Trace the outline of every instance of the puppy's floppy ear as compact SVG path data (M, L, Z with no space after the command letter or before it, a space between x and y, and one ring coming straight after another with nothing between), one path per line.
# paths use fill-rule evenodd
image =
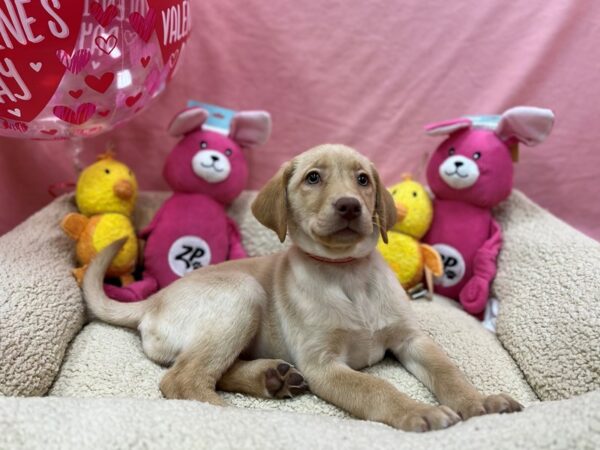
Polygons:
M281 242L284 242L287 232L287 214L288 210L287 193L287 188L289 180L293 172L293 166L290 161L281 167L277 173L261 190L252 204L251 208L254 215L259 222L268 228L276 232Z
M388 242L387 232L393 227L397 219L396 209L394 200L392 196L382 183L376 169L372 165L372 171L374 178L376 193L375 212L377 224L378 224L383 242L387 244Z

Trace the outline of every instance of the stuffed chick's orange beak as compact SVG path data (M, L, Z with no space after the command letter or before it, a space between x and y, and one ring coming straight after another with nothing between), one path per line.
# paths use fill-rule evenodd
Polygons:
M125 200L129 200L133 196L134 190L133 186L131 182L127 180L118 180L113 187L113 191L118 198Z
M398 223L402 222L407 215L408 213L408 208L403 204L399 202L395 203L397 215L397 223Z

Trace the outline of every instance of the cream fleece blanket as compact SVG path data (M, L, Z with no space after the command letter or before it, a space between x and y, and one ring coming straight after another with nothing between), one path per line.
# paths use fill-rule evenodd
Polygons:
M259 449L263 450L278 449L373 449L424 450L543 449L552 450L597 449L600 442L600 393L596 392L566 401L537 403L519 414L486 416L475 418L442 431L420 434L397 431L378 423L359 421L285 412L251 411L235 408L220 408L191 401L166 401L162 400L46 398L30 399L0 399L0 449L52 450L109 449Z
M58 225L63 216L76 209L69 198L61 198L31 217L25 222L0 238L0 395L42 395L46 393L60 368L67 345L80 330L84 322L84 311L80 290L70 272L73 265L73 242L66 237Z
M504 232L504 243L499 259L499 268L493 287L501 303L497 326L498 337L524 373L529 383L542 400L562 399L600 388L600 243L580 233L536 205L520 193L516 192L495 212Z

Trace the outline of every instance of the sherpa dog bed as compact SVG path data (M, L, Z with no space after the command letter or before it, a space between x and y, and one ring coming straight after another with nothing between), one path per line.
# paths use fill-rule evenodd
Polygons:
M523 194L516 192L495 211L506 236L493 289L501 304L495 336L450 302L441 298L413 303L422 326L439 343L479 389L486 393L506 391L528 407L523 413L477 417L446 430L421 434L404 433L377 423L356 420L310 394L288 400L263 400L236 394L223 394L234 407L220 408L192 401L167 401L162 398L157 385L164 370L144 357L136 333L97 322L86 324L81 293L69 271L73 265L73 244L57 227L62 216L75 208L71 196L60 198L0 239L0 392L9 397L0 399L0 448L211 448L374 448L418 449L549 448L591 448L600 446L600 244L579 233L529 201ZM259 226L248 210L255 193L247 192L231 207L230 214L240 223L245 245L251 255L267 254L281 249L275 234ZM428 390L393 360L386 360L366 371L389 380L407 394L426 402L436 402ZM165 198L165 194L143 194L139 200L137 223L142 226Z

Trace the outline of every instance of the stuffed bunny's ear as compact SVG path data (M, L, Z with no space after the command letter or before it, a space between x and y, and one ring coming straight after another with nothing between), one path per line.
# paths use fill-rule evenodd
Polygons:
M197 107L193 107L184 110L174 117L168 127L168 132L171 136L180 137L188 133L193 130L202 126L210 114L204 109Z
M554 113L548 109L534 107L520 106L509 109L502 114L495 133L504 141L515 140L529 146L533 146L541 143L548 137L552 129L554 122Z
M455 119L426 125L425 128L427 135L432 136L436 136L449 135L461 129L468 128L472 126L472 121L468 119L464 118Z
M242 147L248 148L252 148L266 143L270 136L271 130L271 119L270 114L265 111L243 111L235 114L231 121L230 132L229 136Z

